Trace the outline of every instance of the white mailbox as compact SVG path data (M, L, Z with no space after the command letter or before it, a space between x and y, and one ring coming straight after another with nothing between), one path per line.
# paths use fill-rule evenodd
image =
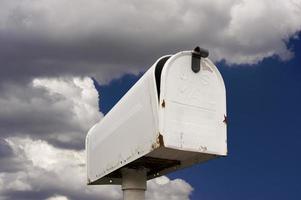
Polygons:
M86 138L87 168L88 184L121 184L122 173L121 169L126 167L135 169L142 167L147 168L147 179L151 179L176 170L220 156L225 156L227 152L226 117L226 96L224 82L216 66L207 58L206 52L201 49L197 48L193 51L185 51L172 55L161 57L123 97L101 121L93 126L89 131Z

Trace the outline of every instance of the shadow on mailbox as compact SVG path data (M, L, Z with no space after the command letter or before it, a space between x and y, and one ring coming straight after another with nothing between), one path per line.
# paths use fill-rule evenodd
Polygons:
M176 170L220 156L225 156L227 152L226 117L226 98L224 82L215 65L207 57L209 53L197 47L194 51L185 51L172 55L161 57L122 98L103 119L89 130L86 139L87 167L88 184L121 184L121 169L125 167L137 169L143 167L147 169L147 179L151 179Z

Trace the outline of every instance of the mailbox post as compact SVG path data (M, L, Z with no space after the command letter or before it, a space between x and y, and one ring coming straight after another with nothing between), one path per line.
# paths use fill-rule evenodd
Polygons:
M121 170L122 174L122 187L124 200L143 200L145 197L145 193L147 186L146 181L147 183L147 172L145 168L135 169L128 168L124 168Z
M113 184L122 185L124 200L143 199L146 188L146 181L171 172L199 163L205 162L211 159L227 155L227 141L226 96L224 83L221 75L215 65L207 58L208 52L198 47L191 51L185 51L172 55L163 56L154 64L122 98L103 119L92 127L89 131L86 138L87 168L87 184L92 185Z

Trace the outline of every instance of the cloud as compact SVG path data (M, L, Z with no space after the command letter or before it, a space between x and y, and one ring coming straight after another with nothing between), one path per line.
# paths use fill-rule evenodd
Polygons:
M160 200L164 200L168 199L175 200L189 200L189 196L193 190L193 188L186 182L182 179L176 179L171 181L168 177L164 176L157 178L150 182L148 185L149 192L146 193L146 197L147 199Z
M6 141L13 151L13 156L22 162L22 169L9 173L0 172L0 198L9 199L33 200L37 199L60 200L70 199L75 200L85 199L90 200L99 199L114 200L121 199L122 195L120 186L86 186L85 162L83 150L69 150L57 148L42 140L34 140L27 138L9 137ZM188 199L192 189L190 185L184 181L180 179L171 180L166 177L162 177L158 179L148 182L148 186L147 199L155 199L157 200L170 198L175 200L178 199Z
M0 64L1 68L0 75L2 81L25 81L38 76L63 76L67 75L80 76L92 76L103 82L125 73L135 73L145 70L161 55L173 53L185 49L191 49L198 44L209 49L211 58L215 61L225 60L228 64L251 64L256 63L267 57L276 56L283 60L291 59L293 52L287 44L289 39L297 36L301 28L301 0L295 0L256 0L252 1L238 0L213 1L209 0L199 1L194 0L180 1L167 0L163 2L158 0L149 2L135 0L125 1L105 1L93 0L89 1L77 0L24 0L20 1L2 0L0 10Z
M86 133L89 128L103 117L98 108L98 94L90 77L94 77L102 84L125 73L136 73L146 70L160 56L173 53L199 45L210 50L210 58L216 61L226 61L229 65L258 63L265 58L276 57L283 61L293 58L294 52L288 44L290 39L297 38L301 28L301 0L255 0L251 1L239 0L211 1L212 0L162 1L156 0L147 2L137 0L123 1L113 0L109 1L89 0L23 0L19 1L1 0L0 13L0 167L0 199L121 199L120 187L103 186L99 187L85 187L85 167L83 147ZM149 182L148 199L188 199L193 187L181 179L170 180L166 177Z
M85 199L90 200L99 199L114 200L121 199L122 195L120 186L86 186L85 153L83 149L84 140L87 130L103 117L98 108L98 94L90 77L61 77L59 78L36 78L26 85L15 85L9 84L3 85L4 90L0 98L0 135L0 199L38 200L42 199L51 200L74 200ZM147 199L164 199L171 195L176 199L188 199L192 189L188 183L180 179L170 180L165 176L155 181L150 181L148 185ZM160 190L161 186L165 190Z
M27 136L33 138L42 139L62 148L74 148L79 149L84 147L84 138L89 128L101 119L102 115L99 111L98 102L98 93L95 88L92 79L87 77L82 78L76 77L64 77L60 78L36 78L30 83L24 86L8 84L3 86L3 91L0 98L0 137L16 136L23 137Z
M61 196L55 195L55 196L45 199L46 200L69 200L67 197L63 196Z
M70 199L120 199L119 187L115 187L111 188L106 186L98 188L94 187L86 187L86 180L84 151L69 150L57 148L42 140L34 140L27 138L22 138L16 137L14 138L8 138L7 141L14 152L14 156L19 160L22 161L22 169L11 173L1 173L1 179L4 184L2 185L0 193L12 199L43 199L51 197L55 195L64 196Z

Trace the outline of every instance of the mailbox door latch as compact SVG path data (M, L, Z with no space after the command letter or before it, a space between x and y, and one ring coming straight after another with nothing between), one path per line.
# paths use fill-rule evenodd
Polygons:
M200 70L200 61L202 57L205 58L209 56L209 54L208 50L203 49L197 46L192 52L191 65L191 67L193 72L198 73Z

